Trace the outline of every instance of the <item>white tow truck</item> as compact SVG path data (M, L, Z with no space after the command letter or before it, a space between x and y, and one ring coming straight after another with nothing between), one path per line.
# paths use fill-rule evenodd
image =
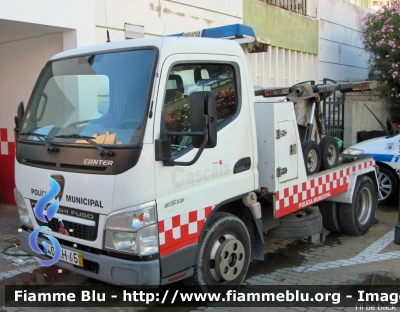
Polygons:
M320 147L299 134L295 102L306 99L318 102L321 96L334 90L347 90L350 85L314 86L307 83L288 88L286 93L293 102L255 100L255 95L271 96L276 90L254 90L246 62L246 51L264 51L265 43L256 38L250 27L238 24L203 31L199 39L186 35L132 40L85 47L59 53L48 62L38 78L25 112L21 104L18 111L15 174L15 196L22 225L20 240L24 250L34 256L28 241L33 230L44 225L52 229L39 234L38 244L50 246L48 254L37 257L48 260L53 253L45 233L59 240L62 250L58 266L98 280L121 285L162 285L184 279L187 284L206 285L205 289L218 285L239 285L244 279L251 259L264 260L264 239L271 237L301 238L321 231L322 223L332 230L360 236L369 230L377 204L377 183L374 159L368 158L337 166L337 147L321 133L322 158L326 158L324 170L319 171ZM40 221L35 214L35 204L49 191L49 176L59 184L60 190L56 196L60 206L52 220ZM319 202L322 215L315 207Z

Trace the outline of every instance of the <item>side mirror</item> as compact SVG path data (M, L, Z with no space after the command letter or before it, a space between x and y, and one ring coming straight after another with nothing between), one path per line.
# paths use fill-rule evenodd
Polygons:
M208 135L207 142L205 148L214 148L217 144L217 122L216 105L214 96L213 92L209 91L200 91L191 93L189 98L190 102L190 123L192 132L200 132L204 131L204 124L207 123ZM196 136L192 138L192 143L195 148L200 148L203 142L204 138L201 136ZM205 117L208 120L204 120Z
M24 114L24 103L22 102L19 103L17 110L17 117L16 115L14 119L15 123L15 131L19 131L20 127L21 129L21 124Z
M160 160L165 161L169 161L171 158L171 140L168 136L163 138L157 139L155 141L155 160L158 161Z
M199 92L193 92L190 96L190 132L170 132L165 129L164 118L162 115L160 139L155 140L155 156L156 160L162 160L166 166L189 166L195 163L199 158L205 148L212 148L216 146L217 142L217 128L216 107L214 95L211 91L201 91ZM171 151L170 147L171 141L170 136L192 136L192 146L199 149L192 160L188 162L180 162L171 160Z

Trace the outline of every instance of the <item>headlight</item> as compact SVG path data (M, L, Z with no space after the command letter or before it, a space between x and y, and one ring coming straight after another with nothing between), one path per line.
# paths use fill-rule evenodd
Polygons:
M110 215L106 220L105 233L105 238L104 247L107 249L125 253L137 254L141 256L153 254L159 252L158 243L158 227L156 217L156 206L155 201L145 204L121 210Z
M356 149L352 148L346 148L348 149L344 150L342 154L347 155L355 156L359 155L363 153L363 150Z
M155 214L156 211L155 202L150 203L136 206L129 208L113 213L107 218L106 223L106 230L129 231L136 231L143 227L151 224L156 223L156 219Z
M107 231L106 230L105 247L110 249L114 249L118 251L123 251L128 252L137 253L136 233L125 232Z
M14 197L17 204L17 205L19 216L20 221L22 224L31 228L33 228L33 226L30 218L28 209L26 205L23 197L15 187L14 192Z

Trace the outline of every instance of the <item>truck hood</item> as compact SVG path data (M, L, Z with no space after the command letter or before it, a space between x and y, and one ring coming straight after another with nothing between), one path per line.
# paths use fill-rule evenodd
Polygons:
M398 140L399 136L397 135L398 136L391 137L387 137L385 136L371 139L355 144L348 148L351 148L363 150L367 152L371 152L373 151L377 152L382 151L382 146L384 151L388 144L394 143Z

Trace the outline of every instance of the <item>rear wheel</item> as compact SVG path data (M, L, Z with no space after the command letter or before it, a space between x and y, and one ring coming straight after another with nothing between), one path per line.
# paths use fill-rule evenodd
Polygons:
M378 181L380 198L378 198L378 204L387 204L395 200L398 195L399 186L398 185L398 179L393 171L384 166L380 165L379 168Z
M330 136L326 136L321 139L319 145L321 153L321 167L320 169L321 171L333 168L337 166L338 165L339 155L339 149L337 141L334 137Z
M339 222L338 211L338 204L335 202L325 201L323 201L319 203L319 208L322 215L323 225L325 228L331 232L337 233L341 233L343 232Z
M319 172L321 164L321 160L320 151L318 144L314 141L310 140L307 140L302 142L302 148L304 161L307 175L311 175L316 173Z
M366 233L372 224L374 217L375 210L377 206L377 193L374 185L370 177L363 175L365 176L358 176L352 199L352 203L348 204L341 203L339 206L338 216L340 225L344 233L351 235L360 236Z
M215 287L221 285L232 285L239 286L242 282L247 272L250 259L250 239L247 229L242 220L235 216L228 213L218 212L211 216L206 228L204 237L201 242L197 262L193 276L185 281L186 284L193 285L198 285L203 292L209 292L215 290Z

